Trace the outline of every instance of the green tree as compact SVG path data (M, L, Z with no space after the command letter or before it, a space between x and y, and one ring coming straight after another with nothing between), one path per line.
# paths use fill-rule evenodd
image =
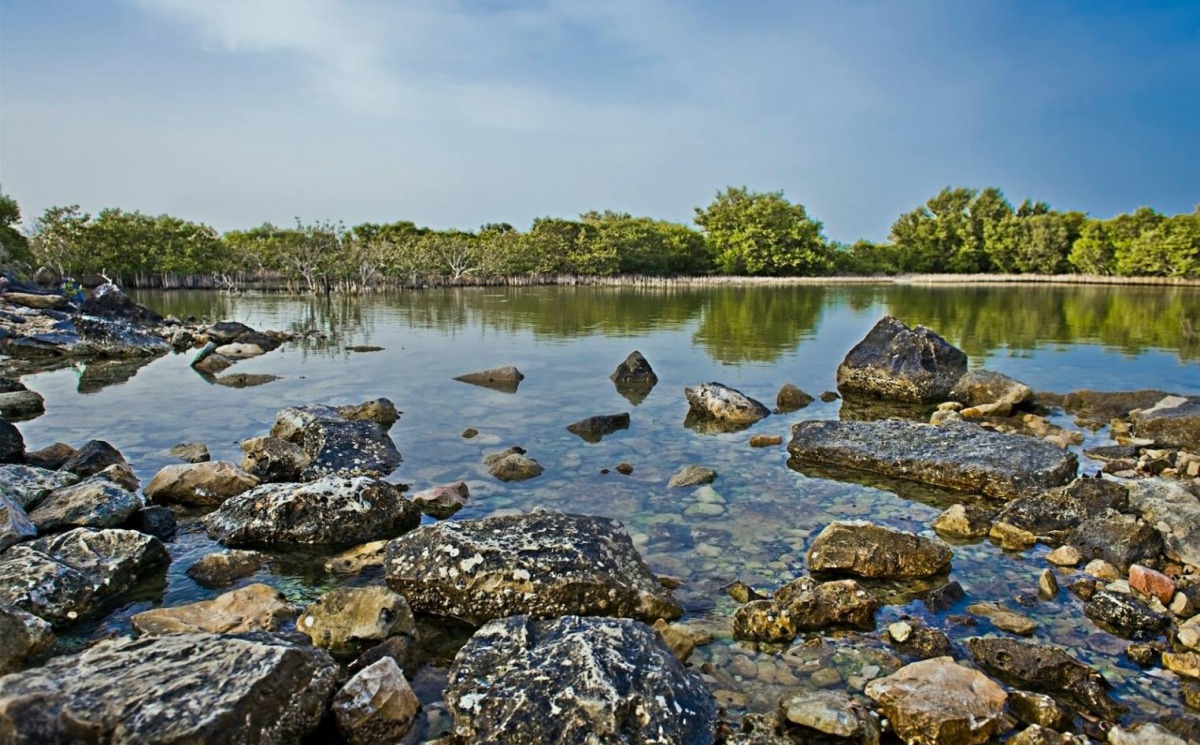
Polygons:
M832 254L822 233L822 224L809 216L803 205L790 203L781 192L756 193L744 188L730 187L716 195L715 200L705 209L696 208L695 222L704 230L713 251L717 268L723 273L773 276L824 274L834 266Z
M20 207L14 198L0 191L0 264L10 263L25 263L31 258L29 250L29 242L25 235L18 229L21 218Z
M79 205L49 207L34 223L29 248L34 265L48 269L63 277L81 273L87 270L89 260L86 242L86 231L91 219L90 214L81 211Z

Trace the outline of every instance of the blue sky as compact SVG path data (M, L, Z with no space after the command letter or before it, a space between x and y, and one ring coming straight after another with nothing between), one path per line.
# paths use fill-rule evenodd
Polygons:
M857 0L524 0L0 0L0 186L19 201L28 220L50 205L78 203L91 212L109 206L205 221L221 230L324 219L358 222L407 219L436 227L472 228L503 220L523 228L537 215L573 216L590 209L611 209L685 222L727 184L776 191L804 204L836 240L884 239L893 220L947 185L1000 186L1013 201L1029 196L1104 217L1146 204L1169 213L1191 211L1200 200L1200 2Z

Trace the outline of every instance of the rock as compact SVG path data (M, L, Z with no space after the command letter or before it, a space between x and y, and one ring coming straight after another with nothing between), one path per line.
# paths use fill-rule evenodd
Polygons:
M627 356L625 360L620 364L609 377L618 386L637 386L652 387L657 384L658 378L647 360L640 352L635 350Z
M973 745L987 742L1010 729L1011 725L1003 714L1007 695L1003 688L978 671L957 664L949 657L940 657L909 664L886 677L871 681L866 688L866 694L880 705L897 735L909 744L930 745Z
M331 573L344 576L357 574L369 567L383 567L388 540L379 540L366 543L344 551L333 557L325 563L325 569Z
M133 630L140 635L186 634L191 633L240 634L258 631L272 632L295 615L295 610L278 590L266 584L252 584L223 594L213 599L170 608L158 608L135 614L130 619Z
M1163 667L1179 675L1194 679L1200 678L1200 655L1195 652L1185 652L1181 653L1165 652L1161 655Z
M806 407L814 401L813 397L790 383L783 385L776 397L776 405L780 412L787 413L793 412Z
M130 519L124 527L145 533L166 541L174 537L177 531L178 523L170 509L160 506L143 506L132 515Z
M909 627L908 633L901 638L893 634L889 625L889 633L890 641L897 651L907 656L919 659L928 659L953 655L954 649L948 637L940 630L914 622L903 624Z
M265 482L292 482L299 481L302 473L312 461L300 446L277 437L266 436L247 439L240 444L243 454L242 469Z
M100 530L78 528L69 532L13 546L0 555L0 603L6 602L46 620L56 627L68 625L93 611L105 600L126 590L154 567L169 562L170 558L162 542L156 538L133 531L116 529Z
M1200 397L1165 396L1150 407L1133 411L1129 414L1133 425L1133 432L1137 437L1154 440L1157 445L1187 449L1200 449Z
M331 476L305 484L263 484L228 500L202 520L210 537L228 546L268 545L277 544L345 545L398 535L416 527L420 521L420 509L403 497L399 487L381 480L365 477L344 478Z
M878 743L880 736L880 724L876 715L843 691L795 691L787 694L780 700L780 709L788 721L802 728L837 738L852 739L862 743Z
M1068 412L1077 414L1079 418L1106 423L1113 419L1128 417L1131 411L1150 407L1170 394L1157 390L1144 390L1113 392L1099 392L1083 389L1060 396L1039 392L1036 396L1038 400L1051 405L1059 405Z
M126 462L124 458L119 451L110 444L101 440L91 440L78 450L67 462L62 465L61 470L73 473L81 478L85 478L95 475L110 466Z
M512 447L502 451L489 454L483 458L483 463L493 477L506 482L518 482L537 477L544 472L544 468L535 460L526 456L526 451L519 447Z
M37 529L19 503L14 499L4 492L0 492L0 553L14 544L34 538L37 534Z
M60 488L52 492L29 513L29 518L42 534L54 531L80 527L97 528L113 528L124 524L143 504L137 494L118 485L98 474L73 485Z
M761 599L751 601L740 607L735 612L733 620L733 633L735 638L739 639L779 644L786 644L792 641L799 631L796 620L792 615L790 608L773 599Z
M471 384L510 394L517 392L520 382L526 377L511 365L498 368L489 369L454 377L454 380Z
M991 525L992 512L975 505L956 504L942 512L933 522L931 527L941 537L962 540L967 540L982 537L988 535Z
M409 732L421 707L419 701L395 660L390 657L384 657L357 672L334 697L332 708L340 734L351 745L372 745L385 742L398 743Z
M1014 526L1006 522L1000 521L993 523L989 531L989 537L999 542L1003 550L1015 551L1024 550L1036 544L1037 536L1033 533Z
M206 446L202 443L181 443L170 448L168 452L171 455L189 463L198 463L210 461L211 456Z
M140 483L129 464L122 461L122 463L111 465L105 468L96 475L109 481L131 492L136 492L140 487Z
M1186 488L1177 482L1161 478L1149 478L1129 483L1129 508L1137 513L1150 525L1154 526L1162 536L1164 553L1170 559L1194 566L1200 566L1200 501Z
M604 518L539 511L531 513L423 526L388 544L385 573L388 585L404 595L416 613L454 617L478 624L494 618L518 614L553 616L570 614L632 617L651 622L659 618L675 619L683 610L668 591L657 582L636 551L628 534L618 522Z
M886 316L877 323L862 341L852 348L837 369L837 389L843 396L856 395L898 401L920 403L934 403L946 400L955 384L967 369L967 356L932 331L922 326L911 329L895 318Z
M736 389L714 382L708 382L684 389L685 396L692 412L701 416L732 424L749 424L760 420L770 414L769 409L760 402L745 395Z
M925 593L922 602L931 613L938 613L949 609L956 603L964 598L966 594L960 583L956 581L950 581Z
M146 358L166 353L171 349L169 342L138 329L126 321L112 320L81 314L67 318L48 312L27 318L27 323L17 326L11 325L6 327L7 334L0 335L0 349L13 356L40 355L93 359L116 358Z
M1176 590L1174 581L1165 574L1138 564L1132 564L1129 569L1129 581L1130 587L1148 597L1156 598L1165 605L1170 605Z
M1062 734L1052 729L1045 728L1038 725L1031 725L1006 741L1007 745L1089 745L1090 741L1083 737L1084 742L1079 741L1075 736Z
M0 465L0 490L25 509L33 509L47 496L54 491L78 482L78 477L71 473L52 471L33 466L16 464Z
M1189 741L1175 734L1163 727L1153 722L1142 722L1127 728L1118 726L1109 730L1107 740L1110 745L1188 745Z
M36 451L26 453L25 462L30 466L53 471L57 471L72 457L77 453L76 449L64 443L56 442L51 445Z
M659 619L654 622L653 627L663 641L681 663L686 663L698 644L696 633L684 625L669 623L663 619Z
M755 435L750 438L749 443L751 447L761 448L781 445L783 440L781 436L775 435Z
M1053 571L1045 568L1039 576L1038 587L1038 593L1040 598L1047 600L1053 599L1057 596L1059 589L1058 581Z
M515 616L490 622L474 634L454 659L445 698L454 720L454 733L462 742L558 743L562 745L608 742L707 745L715 740L716 704L699 679L685 669L651 629L631 619L568 617L540 620Z
M373 421L343 419L335 408L318 404L288 408L278 412L270 434L300 446L311 461L300 471L300 481L313 481L328 476L364 476L385 477L397 468L402 457L384 428Z
M23 390L0 393L0 416L9 419L29 418L44 413L45 409L43 396L33 391Z
M41 310L59 310L68 308L69 304L66 298L60 293L45 293L8 290L3 295L4 301L19 306Z
M874 472L897 478L981 494L1004 500L1067 483L1074 478L1078 465L1074 455L1034 438L995 432L967 423L947 424L939 427L898 421L857 422L853 421L805 421L794 426L788 450L797 460Z
M627 476L632 474L634 469L632 465L626 462L618 463L615 469L618 473Z
M339 416L344 419L353 421L358 420L370 421L380 425L385 431L399 420L400 414L392 401L386 398L378 398L355 405L339 406L336 410Z
M1169 619L1166 615L1155 612L1142 601L1132 595L1104 590L1097 590L1084 606L1084 612L1088 617L1113 629L1123 636L1134 637L1144 633L1157 632L1168 624Z
M213 376L209 382L225 387L240 389L259 386L282 379L280 376L264 374L231 373L217 377Z
M1122 483L1100 478L1077 478L1067 486L1022 496L1008 503L995 519L1058 542L1064 541L1068 534L1084 520L1101 514L1110 509L1120 511L1128 507L1128 491Z
M469 497L469 488L465 482L459 481L452 485L438 486L417 492L411 496L411 500L420 508L423 513L437 519L447 519L456 513L465 506Z
M236 465L225 461L208 461L192 464L176 464L166 466L159 471L145 488L144 493L147 499L155 503L175 504L204 509L215 509L228 499L238 495L260 484L260 480Z
M132 300L115 284L106 282L94 288L79 307L82 313L108 319L121 320L140 325L160 324L164 319L158 313Z
M839 580L819 583L808 577L801 577L781 587L773 596L775 601L790 611L797 628L802 631L817 630L832 626L848 627L863 630L870 630L875 628L875 614L880 606L879 600L864 590L855 580Z
M712 483L718 475L715 470L696 464L689 464L672 476L668 483L669 488L679 488L704 485Z
M617 431L627 429L630 423L630 415L626 413L595 416L578 421L567 426L567 430L589 443L599 443L603 437Z
M324 651L291 646L274 639L255 641L205 634L186 634L104 641L80 653L55 658L42 667L0 678L0 730L15 742L78 742L82 732L94 742L283 744L297 742L317 726L342 673Z
M1076 566L1083 561L1083 556L1079 549L1069 545L1063 545L1047 554L1046 559L1049 563L1059 566L1071 567Z
M0 418L0 463L22 463L25 459L25 446L23 438L19 430L12 424Z
M1083 573L1089 576L1105 582L1113 582L1121 580L1123 576L1122 572L1110 563L1101 559L1095 559L1088 562L1083 569Z
M1083 450L1085 456L1105 463L1119 460L1136 459L1139 453L1139 447L1132 445L1106 445Z
M199 584L211 588L225 587L241 579L251 576L264 566L267 560L260 552L232 549L207 554L187 568L186 574Z
M237 360L253 358L264 354L264 350L256 344L232 343L219 346L214 349L214 354Z
M977 405L962 409L958 412L960 417L964 419L977 419L991 417L1006 417L1012 414L1012 405L1005 403L994 402L992 403L982 403Z
M825 403L830 403L842 397L837 392L833 391L824 391L819 395L819 399Z
M985 404L1005 404L1011 409L1033 400L1033 390L1026 385L1002 373L985 370L972 370L964 373L949 391L949 398L971 408Z
M975 663L987 672L1014 686L1050 694L1065 694L1071 696L1092 713L1113 721L1124 709L1113 702L1106 693L1107 683L1098 672L1076 660L1060 648L1002 637L973 637L965 641Z
M976 603L969 605L966 609L968 613L988 619L999 629L1022 636L1031 636L1038 627L1038 623L1023 615L1006 609L991 603Z
M1100 558L1112 564L1124 573L1133 562L1147 565L1156 564L1164 545L1162 537L1156 529L1135 517L1110 510L1085 520L1070 534L1069 543L1078 549L1085 558Z
M341 587L327 592L306 608L297 621L297 629L310 637L314 645L336 652L352 652L396 634L416 636L416 627L412 612L404 597L383 586Z
M254 333L254 329L243 323L234 321L220 321L210 326L206 331L210 339L218 345L231 343L244 335Z
M39 656L51 648L55 640L50 624L38 617L21 609L0 603L0 676L19 670L30 660Z
M1009 712L1019 721L1028 725L1037 726L1060 731L1069 730L1073 727L1074 713L1064 707L1049 695L1018 690L1010 691L1008 702Z
M875 578L924 577L948 571L953 553L950 548L940 541L862 521L835 521L827 526L814 540L807 554L807 566L813 572L835 572Z

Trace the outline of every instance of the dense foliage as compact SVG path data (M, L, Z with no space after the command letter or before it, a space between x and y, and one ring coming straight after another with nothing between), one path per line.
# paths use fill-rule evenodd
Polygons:
M506 223L488 224L475 231L428 229L407 221L352 226L326 222L280 227L270 224L220 235L209 226L167 215L153 216L111 208L92 215L75 206L51 206L24 232L18 229L21 215L16 201L0 192L0 263L31 269L43 268L56 276L105 277L139 286L186 284L188 279L207 278L210 285L232 285L247 278L271 278L302 291L351 290L390 284L418 285L432 281L461 282L554 275L686 275L817 276L833 274L972 273L1079 274L1200 278L1200 211L1168 217L1146 207L1102 221L1078 212L1061 212L1027 199L1015 208L998 188L947 188L895 221L887 244L860 241L848 246L829 241L803 205L789 202L781 192L761 193L731 186L695 212L696 227L610 211L585 213L577 219L539 217L525 233Z

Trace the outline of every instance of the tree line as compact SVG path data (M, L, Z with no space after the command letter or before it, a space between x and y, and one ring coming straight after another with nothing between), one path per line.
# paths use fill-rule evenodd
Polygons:
M758 192L732 187L718 193L709 206L695 209L694 226L611 211L583 213L578 219L539 217L523 232L506 223L492 223L473 231L428 229L407 221L346 225L325 221L282 227L269 224L221 234L209 226L169 215L154 216L109 207L93 215L75 206L52 206L23 230L17 201L0 192L0 265L57 277L102 277L133 286L184 286L197 278L207 278L210 286L235 286L252 278L273 278L295 289L317 292L396 285L417 286L432 281L467 282L560 275L694 276L712 274L762 276L888 275L910 273L1079 274L1200 278L1200 206L1192 213L1168 216L1144 207L1103 221L1075 211L1061 212L1029 199L1014 207L998 188L947 188L894 222L887 243L861 241L845 246L825 237L822 223L778 192Z

